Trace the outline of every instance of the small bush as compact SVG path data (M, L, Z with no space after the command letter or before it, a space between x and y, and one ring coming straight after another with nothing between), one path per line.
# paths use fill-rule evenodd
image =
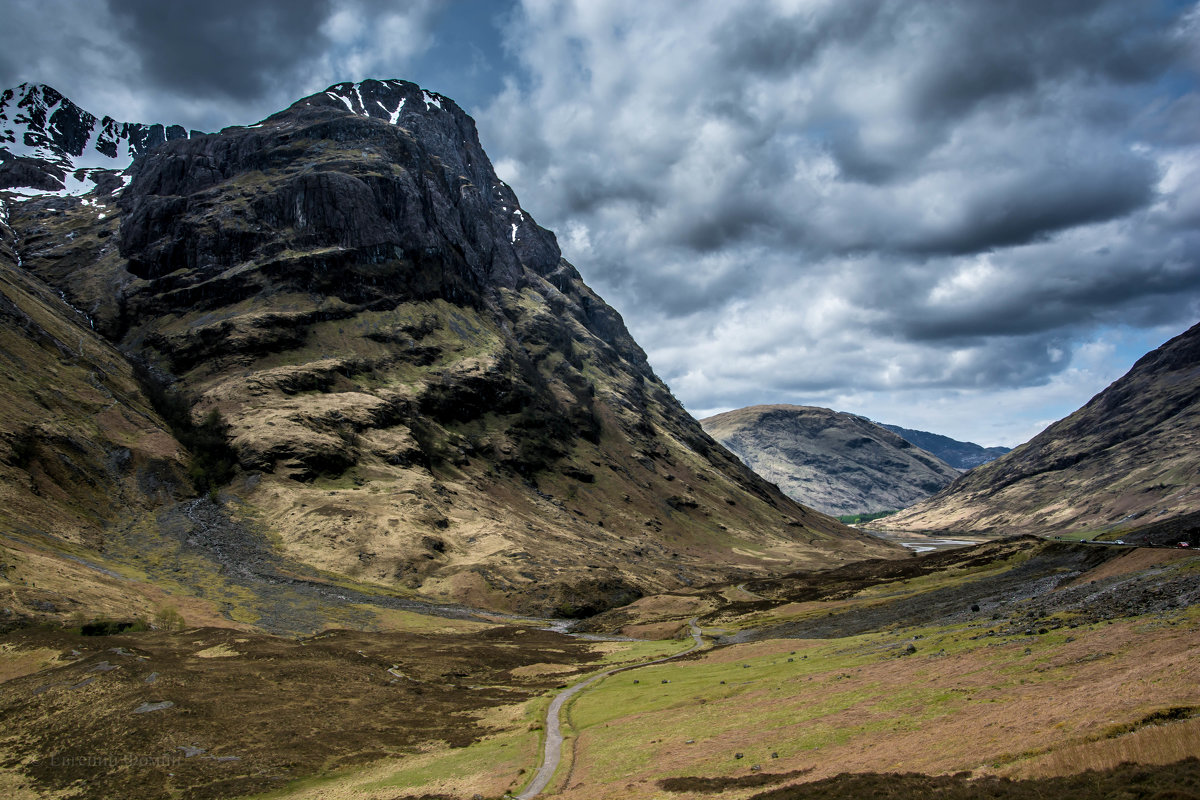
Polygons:
M184 627L184 618L174 606L165 606L156 613L154 620L154 628L161 631L174 632L180 630Z
M893 514L899 513L895 510L888 510L879 512L844 515L838 516L837 519L844 524L859 524L877 520Z
M146 630L146 624L141 621L121 621L101 619L97 619L81 625L80 634L84 636L107 636L132 631Z

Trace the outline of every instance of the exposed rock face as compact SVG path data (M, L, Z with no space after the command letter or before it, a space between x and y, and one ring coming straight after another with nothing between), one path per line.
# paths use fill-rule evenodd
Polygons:
M617 313L590 290L496 174L479 145L473 121L450 100L400 80L332 86L253 126L167 142L134 161L127 189L117 182L82 198L34 199L12 206L24 266L89 315L97 330L193 400L196 421L218 411L227 424L241 472L225 494L278 538L288 557L359 580L487 605L545 611L561 605L593 610L644 591L776 569L827 565L891 550L787 499L705 434L651 370Z
M846 515L899 509L932 495L950 483L959 473L954 468L895 434L862 417L817 407L782 405L752 406L702 419L703 429L736 454L759 475L774 483L796 501L833 515Z
M888 520L888 526L906 530L964 531L983 533L1101 531L1116 527L1129 528L1163 522L1200 509L1200 324L1141 358L1128 373L1075 412L1003 457L967 473L939 495Z
M895 433L914 445L934 455L956 469L965 471L991 461L1011 451L1011 448L996 446L986 448L972 442L962 442L943 435L923 431L908 429L893 425L878 423L883 427Z

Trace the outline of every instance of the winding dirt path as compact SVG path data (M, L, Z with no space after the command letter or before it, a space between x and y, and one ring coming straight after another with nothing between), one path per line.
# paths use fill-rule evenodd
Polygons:
M649 661L610 669L560 692L553 700L546 714L545 726L546 734L542 764L531 782L522 793L516 796L516 800L531 800L541 794L550 782L560 763L563 740L560 721L561 711L564 705L574 696L602 679L614 674L644 667L675 659L695 651L703 645L701 632L694 617L688 622L694 642L693 646L681 652Z

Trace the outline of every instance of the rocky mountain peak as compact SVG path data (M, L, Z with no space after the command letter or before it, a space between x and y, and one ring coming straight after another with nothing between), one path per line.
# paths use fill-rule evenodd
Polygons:
M393 303L405 298L441 297L477 305L498 289L519 290L532 282L555 303L569 303L564 293L579 276L562 258L554 234L538 226L495 172L479 141L473 120L453 102L405 81L372 81L338 84L252 126L226 128L220 135L200 136L149 152L128 170L134 181L119 201L126 215L120 229L120 249L134 275L153 282L172 274L171 280L147 287L163 300L162 287L171 286L171 303L191 309L226 297L211 281L240 285L236 292L259 293L264 271L293 287L354 303ZM606 307L589 301L580 313L615 335L629 355L644 363L644 357ZM205 285L202 298L181 289ZM280 254L287 254L288 269L278 266Z
M294 112L298 107L343 107L352 114L393 125L420 141L423 148L449 171L470 181L461 190L476 192L499 224L502 235L518 253L521 259L544 275L556 267L561 255L553 234L539 227L521 207L513 190L496 175L489 159L482 149L474 121L451 99L407 81L370 79L358 83L342 82L296 103L290 110Z
M459 118L468 117L450 98L422 88L414 83L397 79L381 80L369 79L361 82L345 82L332 85L322 92L300 100L298 104L311 105L325 96L343 104L348 111L357 115L386 120L391 124L401 124L401 116L424 113L428 115L436 110Z
M81 108L52 87L43 84L23 83L0 94L0 188L25 197L51 194L76 196L86 194L115 172L123 171L134 159L164 142L197 134L177 125L149 124L120 122L109 116L99 118Z

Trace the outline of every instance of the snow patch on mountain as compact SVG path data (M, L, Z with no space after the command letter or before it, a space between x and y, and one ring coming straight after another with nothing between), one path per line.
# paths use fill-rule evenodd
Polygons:
M188 131L181 126L120 122L108 116L99 118L78 106L52 87L41 84L24 83L0 93L0 190L9 191L14 198L49 196L83 195L93 190L100 178L107 174L124 171L136 157L166 141L198 135L197 131Z
M406 106L407 95L413 95L414 100L423 101L425 113L435 110L447 110L447 105L451 103L445 96L426 90L406 81L390 79L386 80L368 80L356 83L346 82L333 85L325 91L326 95L341 102L351 113L368 118L386 119L389 124L400 125L402 117L420 110L420 104Z

